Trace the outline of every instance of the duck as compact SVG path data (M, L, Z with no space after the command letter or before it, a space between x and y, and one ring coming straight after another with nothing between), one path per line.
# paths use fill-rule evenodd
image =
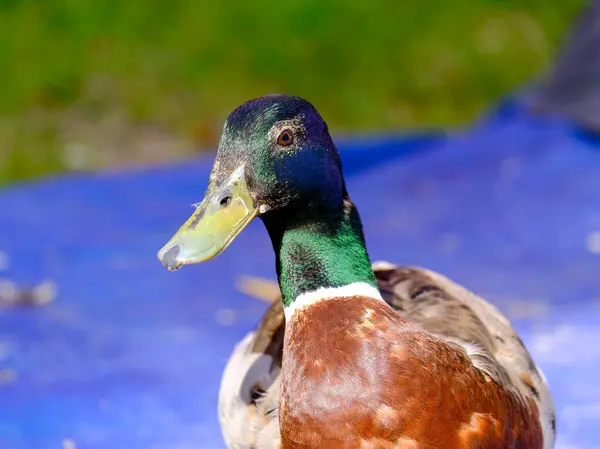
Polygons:
M254 218L262 220L274 249L279 292L256 329L235 347L223 374L219 402L222 430L230 447L244 447L243 437L254 439L247 447L277 447L285 449L332 448L494 448L551 449L555 439L555 412L546 379L506 317L495 306L439 274L425 269L396 266L388 262L372 265L367 249L360 215L346 188L340 157L324 119L310 102L297 96L279 94L255 98L236 108L226 119L204 198L189 218L158 252L158 259L170 272L192 264L204 263L220 255ZM233 440L243 433L242 442Z

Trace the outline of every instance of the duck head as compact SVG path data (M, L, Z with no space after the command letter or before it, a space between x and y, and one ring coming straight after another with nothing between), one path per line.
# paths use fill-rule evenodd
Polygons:
M294 216L310 210L321 211L341 210L346 193L339 156L323 118L307 100L287 95L273 95L254 99L242 105L230 114L225 123L205 196L192 215L158 253L159 260L170 270L175 270L184 265L206 261L222 253L238 234L258 215L263 220Z

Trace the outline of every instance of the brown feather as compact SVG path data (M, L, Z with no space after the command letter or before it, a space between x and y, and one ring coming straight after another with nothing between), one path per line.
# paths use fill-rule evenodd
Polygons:
M419 268L397 267L387 263L373 263L383 299L400 313L400 317L387 307L385 331L380 318L354 319L354 327L346 328L347 333L335 338L329 337L332 328L339 331L340 321L321 323L321 339L335 340L336 355L326 363L314 357L317 348L304 348L300 354L308 358L311 375L336 377L357 365L344 360L354 360L357 350L372 360L384 347L397 369L370 368L363 372L374 376L383 399L378 409L358 402L363 418L377 428L388 428L401 419L413 432L398 431L389 438L373 432L372 436L346 447L383 448L437 448L500 447L486 441L496 434L510 441L510 433L529 444L520 447L532 449L553 447L551 441L542 443L540 426L542 422L544 438L553 438L554 409L547 387L526 349L508 321L496 308L462 287L437 273ZM259 401L248 405L246 426L255 429L259 437L240 448L274 449L280 447L279 426L272 424L278 420L278 412L281 357L283 353L285 321L278 285L273 281L245 278L245 293L271 303L256 331L251 347L253 353L265 353L274 359L270 372L277 371L275 382L261 388L264 392ZM341 375L338 386L330 391L342 392L365 379L347 380L350 375ZM348 411L345 401L361 389L357 387L341 398L340 409ZM417 431L433 416L432 431ZM455 445L438 445L439 438L454 438ZM394 408L393 395L410 398ZM313 388L327 394L328 388L319 387L313 383ZM305 447L302 440L287 447ZM365 299L357 302L365 313ZM438 432L443 432L437 439L426 440ZM310 321L308 330L320 327ZM451 426L455 426L453 437L449 436ZM224 394L220 401L231 401ZM502 416L489 415L493 410ZM295 376L302 379L301 370Z
M510 389L495 382L476 369L465 351L443 343L414 326L382 301L358 297L322 301L295 315L286 328L280 404L280 421L283 448L290 449L322 447L339 448L359 447L370 441L380 441L375 447L385 447L384 442L396 444L409 440L420 446L452 449L477 447L502 449L509 447L542 448L542 432L536 414Z
M255 341L252 348L252 352L264 353L270 355L278 366L281 367L282 351L284 338L285 324L285 319L283 306L281 300L272 303L264 315L258 327Z

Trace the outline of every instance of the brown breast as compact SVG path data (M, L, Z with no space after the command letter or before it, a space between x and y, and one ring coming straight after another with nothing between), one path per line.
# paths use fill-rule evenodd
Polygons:
M531 401L524 401L517 391L500 385L473 366L467 353L458 346L448 344L425 333L404 319L384 302L366 298L352 297L324 301L296 314L287 325L285 335L280 412L283 448L438 448L442 449L475 448L497 449L512 448L542 449L543 441L536 405Z

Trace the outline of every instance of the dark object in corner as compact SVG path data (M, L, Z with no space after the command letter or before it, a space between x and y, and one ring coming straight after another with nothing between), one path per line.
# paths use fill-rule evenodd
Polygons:
M571 120L589 132L600 135L600 1L592 0L579 16L570 32L556 61L547 74L528 91L523 93L523 100L526 106L534 113L546 115L562 116Z

